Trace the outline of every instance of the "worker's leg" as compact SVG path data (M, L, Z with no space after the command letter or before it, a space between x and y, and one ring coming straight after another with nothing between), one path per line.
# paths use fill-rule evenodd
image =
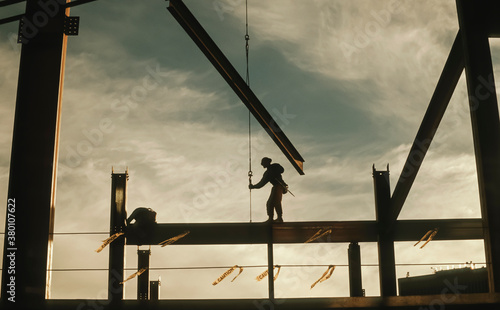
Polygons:
M273 202L274 198L273 190L272 189L270 195L266 204L267 213L270 221L274 220L273 219L274 213L274 206Z
M277 216L277 220L281 222L283 221L282 214L283 214L282 207L282 202L283 188L280 186L275 186L276 190L275 197L275 204L274 206L276 210Z
M275 207L278 219L282 220L282 216L283 214L282 210L282 206L281 202L280 202L276 204Z
M276 188L274 185L271 190L271 192L266 205L267 207L267 213L269 217L270 220L272 220L274 216L274 210L276 203Z
M277 212L278 219L282 220L282 208L281 203L283 192L282 187L280 186L273 186L270 196L267 202L267 211L270 219L272 220L274 213L274 209L276 209L276 214Z

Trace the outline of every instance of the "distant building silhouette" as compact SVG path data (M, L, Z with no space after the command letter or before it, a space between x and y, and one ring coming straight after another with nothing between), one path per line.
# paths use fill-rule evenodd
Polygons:
M488 284L487 269L485 268L473 269L468 267L466 268L446 270L442 270L430 275L419 276L402 278L398 279L399 291L399 296L422 295L458 294L475 293L487 293L489 290Z

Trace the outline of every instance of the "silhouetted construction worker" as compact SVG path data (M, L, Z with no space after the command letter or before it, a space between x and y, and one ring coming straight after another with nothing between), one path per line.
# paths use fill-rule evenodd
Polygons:
M140 207L134 210L127 220L127 225L130 225L132 221L136 220L135 221L134 225L143 226L148 226L152 224L156 223L156 212L150 208Z
M136 235L139 241L146 240L153 235L156 225L156 212L150 208L140 207L135 209L127 219L127 233Z
M261 180L255 185L250 184L248 189L256 189L261 188L269 182L273 185L269 198L266 205L267 209L267 213L269 217L268 221L273 221L274 213L275 209L277 214L277 219L273 222L283 223L282 210L282 195L287 192L288 185L283 181L282 176L284 169L281 165L277 163L271 164L272 160L270 158L264 157L261 161L261 165L266 169Z

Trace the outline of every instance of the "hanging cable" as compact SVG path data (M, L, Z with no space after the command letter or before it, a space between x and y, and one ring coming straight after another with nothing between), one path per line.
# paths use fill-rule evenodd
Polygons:
M245 39L246 45L245 43L246 57L246 82L248 86L250 86L249 67L249 38L250 40L248 29L248 0L246 0L245 5L245 26L246 30ZM248 137L249 159L249 172L248 170L249 185L252 184L252 178L253 174L252 169L252 161L251 130L251 114L249 109L248 114ZM250 222L252 222L252 204L251 189L249 189L249 214Z

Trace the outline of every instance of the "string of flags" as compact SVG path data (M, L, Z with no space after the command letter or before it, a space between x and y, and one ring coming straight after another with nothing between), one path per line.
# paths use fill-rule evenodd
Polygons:
M311 289L315 287L316 285L317 284L323 282L327 280L332 276L333 272L335 269L335 265L330 265L328 268L318 280L311 285Z
M425 239L427 238L426 242L419 248L421 249L431 241L435 236L438 232L438 228L434 228L436 229L430 230L416 243L413 245L415 246L421 242Z
M218 284L228 276L235 270L239 267L239 273L230 281L233 282L243 271L243 267L241 267L237 265L235 265L226 271L211 284L214 286ZM263 280L264 278L268 276L268 270L266 269L265 271L256 277L256 280L259 281ZM274 271L277 267L277 271L273 279L275 282L279 275L281 268L281 266L277 265L273 268Z
M243 267L236 265L226 271L218 278L211 284L214 286L218 284L228 276L235 270L238 268L240 269L239 273L230 281L233 282L243 271ZM336 266L334 265L330 265L320 278L315 282L311 285L311 289L315 287L319 283L323 282L331 278ZM255 279L259 282L266 278L268 275L268 268L265 271L258 275ZM277 271L272 281L276 281L280 273L281 269L281 265L274 265L273 271L277 269Z
M235 265L227 270L212 283L213 287L218 284L237 269L239 269L238 274L230 281L232 282L241 275L244 269L242 266ZM435 237L438 232L438 228L434 228L434 229L427 231L425 235L417 242L413 245L415 246L427 239L420 247L420 250L427 245ZM327 269L319 279L312 284L310 288L312 289L319 283L321 283L329 279L332 275L336 267L335 265L329 265ZM106 246L110 244L121 236L125 234L123 231L115 234L102 241L103 243L99 248L95 250L98 253L102 251ZM332 233L332 229L321 228L321 229L308 239L305 243L310 243L324 236ZM158 244L164 247L171 244L188 235L191 231L185 231L185 232L163 241ZM119 284L122 284L144 273L149 268L142 268L130 276ZM261 281L268 276L268 269L267 269L255 278L257 281ZM273 274L275 269L278 269L272 280L276 282L281 270L281 266L275 265L273 269Z
M314 241L328 234L332 234L332 229L325 229L321 228L321 229L308 239L305 243L309 243ZM191 231L185 231L185 232L171 238L165 240L159 243L162 247L172 244L182 238L188 235ZM103 243L96 251L97 253L101 252L104 248L115 240L120 236L125 234L124 232L116 233L103 241ZM429 231L420 241L427 237L430 232L433 232L429 238L428 243L434 237L437 232L437 228L433 231Z
M114 241L119 237L125 234L124 232L118 232L120 233L116 233L104 240L103 239L103 243L98 249L94 250L98 253L100 253L106 246L110 244ZM158 244L162 247L172 244L190 233L190 231L187 231L183 233L163 241Z
M235 265L227 270L212 283L213 287L217 285L237 269L239 269L238 274L230 281L233 282L243 272L244 268L237 265ZM335 269L336 265L330 265L320 278L315 282L311 285L311 289L315 287L319 283L323 282L329 279L332 275ZM132 274L126 279L119 284L123 284L128 281L138 276L147 271L148 267L145 267ZM268 276L268 271L267 269L255 278L258 282L264 279ZM280 273L281 269L281 265L275 265L273 271L277 269L276 275L275 273L273 280L275 282Z
M227 270L212 283L214 287L239 268L238 274L230 281L232 282L236 280L241 274L245 268L235 265ZM421 242L426 241L420 246L420 250L427 245L435 237L438 232L438 227L428 231L420 240L413 245L416 246ZM329 265L327 269L320 278L313 283L310 288L313 289L318 284L330 279L336 267L335 265ZM332 229L321 228L304 243L310 243L324 236L332 233ZM110 244L121 236L125 234L124 232L120 232L114 234L103 241L103 243L99 248L95 250L98 253L102 251L106 246ZM163 247L169 245L188 235L191 231L185 231L185 232L171 238L165 240L159 243ZM142 268L128 277L127 279L120 283L120 285L144 273L149 268ZM278 269L273 278L275 282L281 272L281 265L274 265L273 272ZM261 281L268 276L268 269L267 269L255 278L257 281Z
M230 281L233 282L243 272L244 268L237 265L234 266L225 271L222 275L215 280L212 284L214 286L218 284L237 269L239 269L238 274ZM336 266L331 264L321 277L311 285L311 289L315 287L319 283L326 281L331 277ZM96 250L97 253L101 252L106 246L110 244L125 233L123 232L119 232L104 240L102 245ZM328 234L332 234L332 229L324 229L322 228L304 243L312 242ZM159 243L163 247L169 245L188 235L191 231L185 231L185 232L171 238L165 240ZM142 268L130 276L119 284L122 284L144 273L149 268ZM422 247L426 245L434 236L437 232L437 228L433 231L429 231L421 240L421 241L430 235L429 239ZM277 269L277 271L272 280L276 282L281 270L281 265L274 265L273 272ZM255 278L257 281L261 281L268 276L268 269L267 269Z

